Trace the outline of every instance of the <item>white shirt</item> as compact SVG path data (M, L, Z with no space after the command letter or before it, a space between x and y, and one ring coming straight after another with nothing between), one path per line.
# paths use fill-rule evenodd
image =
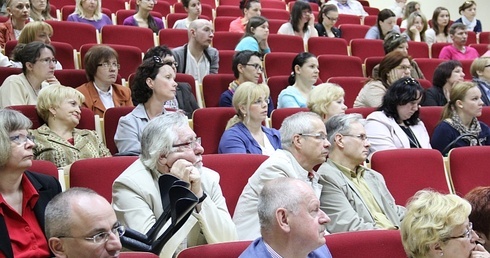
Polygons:
M192 55L189 49L187 49L187 54L186 63L187 63L185 71L186 74L191 74L194 78L196 80L200 83L202 83L204 77L209 74L210 68L210 64L204 53L202 55L200 59L199 60L195 60L195 59Z
M362 16L368 16L368 14L364 9L361 3L357 2L359 1L347 0L346 4L349 6L345 6L341 4L340 4L338 0L333 0L328 2L336 5L340 14L348 14Z
M94 81L94 85L104 106L106 109L114 107L114 103L112 95L112 86L110 86L109 90L106 92L103 91L98 88Z

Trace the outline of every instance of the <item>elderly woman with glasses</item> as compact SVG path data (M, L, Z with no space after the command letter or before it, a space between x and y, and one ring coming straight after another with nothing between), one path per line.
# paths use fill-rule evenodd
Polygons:
M41 42L35 41L24 45L18 46L15 59L20 61L22 65L22 73L17 75L12 75L7 77L0 88L0 108L15 105L35 105L37 100L40 89L52 85L60 85L54 74L55 67L57 62L55 58L55 51L53 47Z
M238 240L235 226L228 211L219 183L219 176L217 172L205 167L202 162L202 154L204 150L200 143L200 139L189 126L187 117L183 114L178 112L169 112L150 121L143 131L141 139L141 156L132 164L115 180L112 190L112 202L117 218L123 225L140 232L145 233L154 225L156 220L165 212L167 207L163 207L158 181L161 175L170 174L187 183L187 187L199 198L199 202L183 225L165 245L159 257L171 258L183 248L199 245Z
M118 58L118 54L114 49L109 46L99 45L91 47L85 56L84 61L86 75L89 81L76 88L79 91L84 95L85 99L82 104L93 111L97 115L103 117L106 110L113 107L132 106L131 91L129 88L115 83L117 78L118 72L120 66Z
M240 85L233 96L233 105L237 113L228 123L226 129L221 138L218 151L220 153L244 153L261 154L270 156L275 150L281 147L280 135L278 130L263 126L263 122L267 119L267 108L269 101L269 89L267 85L263 84L258 84L251 82L246 82Z
M54 196L61 192L61 187L57 179L53 177L27 171L32 165L34 143L32 135L28 133L28 129L32 126L32 122L20 112L3 108L0 112L0 199L2 215L0 221L1 232L0 237L0 256L9 258L18 257L52 257L44 232L44 211L47 204Z
M469 202L454 194L449 194L445 195L431 190L421 190L414 195L407 205L407 210L404 218L401 223L401 229L402 241L407 257L422 258L449 257L467 257L474 258L479 257L486 258L490 257L490 254L477 241L478 237L472 229L472 224L468 218L472 209Z
M79 92L71 87L59 86L52 86L41 90L36 107L38 115L45 121L45 124L32 131L33 135L36 137L35 142L34 153L35 159L51 161L59 168L63 168L80 159L106 157L111 156L110 152L104 144L101 138L92 130L80 129L74 128L79 124L81 117L81 113L80 106L84 99L83 95Z
M132 96L133 100L139 103L132 112L125 116L120 118L114 138L119 153L127 155L138 155L142 152L140 143L143 130L150 120L166 112L165 107L166 102L175 98L177 84L175 80L176 73L172 67L173 62L163 62L160 56L154 56L145 60L137 69L132 87Z
M323 83L316 86L312 89L308 95L307 106L310 111L315 113L319 115L325 123L330 117L340 114L344 114L347 107L344 103L344 99L345 93L344 89L340 86L336 84L330 83Z
M473 230L478 236L477 242L483 245L484 249L488 251L490 250L490 192L490 186L480 186L473 189L463 197L471 204L472 208L469 218L473 225Z

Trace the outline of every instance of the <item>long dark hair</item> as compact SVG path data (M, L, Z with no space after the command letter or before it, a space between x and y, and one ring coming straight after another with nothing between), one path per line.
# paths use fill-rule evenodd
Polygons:
M432 18L432 27L436 35L440 33L439 29L439 25L437 21L438 17L442 11L447 11L449 16L449 21L450 19L450 14L448 9L444 7L438 7L434 10ZM447 37L449 34L449 30L450 22L448 22L448 23L444 28L444 35Z
M376 25L379 31L380 37L380 39L384 39L386 35L384 34L379 23L384 21L389 18L393 17L397 17L396 16L392 10L388 9L383 9L378 13Z
M418 99L422 99L424 90L417 80L410 77L399 79L393 83L384 96L382 103L378 110L383 112L389 117L394 118L397 122L401 122L397 109L398 106L406 104L410 102ZM419 111L417 110L410 118L404 121L405 125L414 125L418 124L419 120Z
M302 12L305 10L312 12L311 6L310 6L308 2L300 1L296 1L294 4L292 9L290 13L291 13L290 22L292 26L294 31L299 32L303 32L308 30L308 23L304 24L303 28L298 28L298 22L301 20L302 16Z

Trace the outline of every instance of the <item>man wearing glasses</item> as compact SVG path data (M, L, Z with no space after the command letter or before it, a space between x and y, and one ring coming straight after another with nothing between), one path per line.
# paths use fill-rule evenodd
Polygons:
M282 149L278 149L263 163L259 167L251 177L242 192L238 201L233 218L237 228L238 235L241 240L253 240L260 236L260 228L259 217L257 213L258 196L262 190L265 183L275 178L286 177L299 179L311 186L318 199L321 192L321 186L318 182L318 174L312 169L317 165L325 162L330 144L327 139L327 132L324 124L321 118L317 114L310 112L300 112L290 116L284 120L280 129L281 141L281 145Z
M124 235L125 229L117 220L116 216L111 206L107 200L92 190L85 188L71 188L66 191L58 195L49 202L45 211L45 231L49 246L51 250L56 257L64 257L68 258L75 257L79 258L90 257L117 257L122 247L120 240L120 236Z
M405 207L396 205L394 199L388 190L381 174L360 165L368 158L370 144L367 139L361 114L349 114L347 115L338 115L331 118L326 122L326 129L328 133L328 140L332 143L328 160L317 169L320 176L319 183L323 186L320 200L322 209L333 221L325 226L330 233L375 229L398 229L405 213Z
M236 228L227 209L225 200L220 187L218 173L203 166L202 159L203 148L200 139L189 126L187 117L179 112L169 112L152 119L144 128L141 139L141 157L131 165L115 180L112 190L112 203L118 219L123 225L140 232L146 234L164 212L158 181L159 177L163 174L170 174L189 184L189 188L199 200L191 215L183 225L164 246L159 257L171 257L176 253L185 248L197 245L237 240ZM167 229L164 227L161 232Z

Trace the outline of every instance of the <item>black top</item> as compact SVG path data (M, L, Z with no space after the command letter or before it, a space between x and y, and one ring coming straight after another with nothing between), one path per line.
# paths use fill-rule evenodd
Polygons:
M444 94L443 89L438 87L433 86L431 87L425 91L425 95L424 98L421 103L422 106L442 106L446 105L447 101L447 100Z
M321 23L318 23L314 25L316 30L318 31L318 35L321 37L328 37L327 32L325 28ZM334 27L332 27L331 30L335 37L337 38L341 38L341 32L338 28Z

